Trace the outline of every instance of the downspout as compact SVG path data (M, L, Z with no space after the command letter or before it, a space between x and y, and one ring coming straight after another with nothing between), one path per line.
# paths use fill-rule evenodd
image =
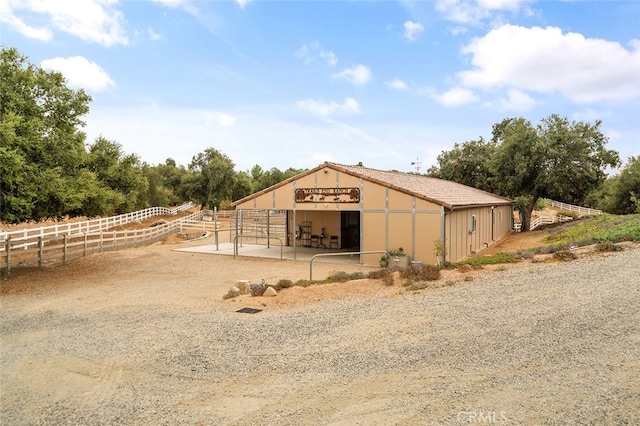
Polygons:
M441 206L441 237L442 246L445 250L441 253L442 260L442 264L446 263L446 218L444 206Z

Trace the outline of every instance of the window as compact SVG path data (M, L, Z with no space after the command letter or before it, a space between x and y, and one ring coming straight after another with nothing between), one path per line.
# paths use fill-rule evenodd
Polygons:
M470 232L475 232L476 230L476 215L472 215L471 229Z
M498 213L498 222L501 223L502 223L503 218L502 217L502 210L499 210Z

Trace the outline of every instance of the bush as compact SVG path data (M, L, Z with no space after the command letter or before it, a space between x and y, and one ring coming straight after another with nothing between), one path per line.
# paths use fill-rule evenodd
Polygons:
M391 275L391 271L387 269L379 269L370 272L367 274L367 278L372 279L383 279L386 277Z
M576 254L568 250L559 250L554 253L554 258L559 260L562 261L570 261L576 259Z
M621 251L622 247L616 244L615 244L611 241L603 241L596 244L596 250L602 252L610 252Z
M437 280L441 277L441 272L438 266L421 264L402 269L400 272L400 276L404 279L421 282L426 281L432 281Z
M388 275L383 277L382 280L383 284L387 286L393 286L395 283L393 276L390 274Z
M276 285L274 289L279 290L283 288L289 288L293 286L294 284L291 280L287 279L280 279Z
M344 282L353 280L357 280L365 278L364 273L360 272L347 273L343 271L337 271L328 277L329 280L335 282Z

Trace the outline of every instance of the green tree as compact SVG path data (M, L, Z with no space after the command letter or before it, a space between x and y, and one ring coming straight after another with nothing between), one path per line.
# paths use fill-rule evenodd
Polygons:
M437 166L431 167L426 173L431 176L460 183L491 192L495 191L493 175L490 165L490 160L495 154L497 147L493 141L487 142L482 138L476 141L474 140L463 143L455 143L453 149L449 151L443 151L437 158Z
M188 200L181 191L181 185L190 173L182 166L178 167L173 159L169 158L165 162L155 166L151 166L145 163L142 168L143 172L149 183L148 193L146 199L146 204L152 206L167 206L176 205Z
M81 208L92 187L91 179L82 169L86 154L84 146L85 134L79 129L85 125L81 118L88 112L91 99L82 89L74 90L67 87L65 79L60 73L46 71L29 63L15 48L1 48L0 56L0 221L15 222L61 216Z
M220 208L221 203L231 201L236 184L237 178L234 168L235 164L224 154L213 148L207 148L204 152L194 156L189 166L189 170L191 173L184 182L184 192L189 198L198 202L204 207L213 208L215 207Z
M631 156L626 164L618 174L609 179L606 183L603 196L604 202L599 206L604 210L610 213L619 214L626 214L639 213L638 197L640 197L640 156L637 157Z
M100 136L89 148L87 163L88 168L95 174L100 182L106 187L121 195L121 201L116 207L116 213L123 213L137 209L147 207L146 202L148 198L147 194L149 183L143 172L138 156L134 154L125 154L120 144Z
M571 122L556 115L550 115L534 128L525 118L512 118L504 120L493 127L493 141L498 147L490 163L498 192L503 195L516 199L522 223L522 230L529 230L532 211L539 198L550 198L571 203L581 203L589 193L606 179L606 168L619 165L619 157L617 152L604 148L608 140L600 131L601 120L592 124L581 122Z

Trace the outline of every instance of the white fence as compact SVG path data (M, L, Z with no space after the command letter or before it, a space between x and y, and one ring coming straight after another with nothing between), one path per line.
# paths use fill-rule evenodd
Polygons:
M559 212L546 210L542 211L533 211L532 215L539 216L531 222L530 230L533 230L540 226L561 222L566 222L572 220L573 218L569 216L563 215ZM564 203L548 199L544 199L548 206L558 209L562 211L575 212L578 216L593 215L598 215L602 214L602 210L593 209L585 207L577 206ZM518 232L521 231L521 223L514 223L514 230Z
M64 235L85 234L94 233L146 219L154 216L165 215L174 215L181 211L184 211L195 206L191 201L175 208L154 207L138 211L111 217L94 219L85 221L74 222L31 228L27 228L11 231L0 231L0 242L11 239L13 241L27 240L36 237L48 238L49 237L58 237ZM0 244L0 251L4 250Z
M186 229L203 217L204 211L199 211L190 215L151 227L131 230L87 232L57 235L20 237L15 239L9 238L0 242L2 248L0 268L0 273L9 276L14 268L42 267L44 264L59 263L65 264L67 261L93 253L120 249L135 246L149 244L162 239L169 235ZM212 222L209 226L215 226Z
M568 204L548 199L543 200L550 206L562 210L567 211L574 212L578 214L578 216L593 215L598 215L602 214L602 211L597 209L593 209L585 207Z

